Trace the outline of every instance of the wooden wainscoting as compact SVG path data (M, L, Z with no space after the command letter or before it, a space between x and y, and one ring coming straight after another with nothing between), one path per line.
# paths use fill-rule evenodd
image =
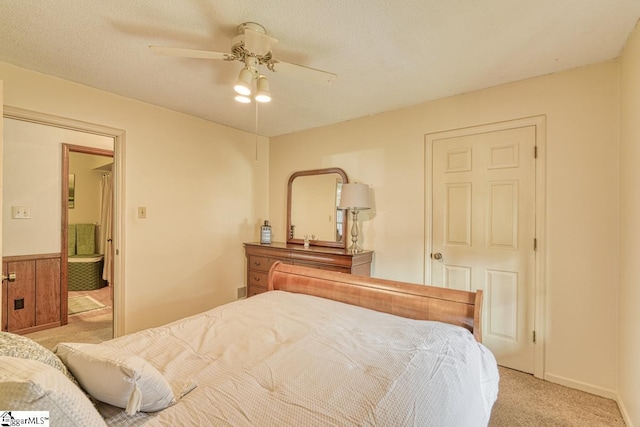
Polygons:
M15 281L3 280L2 285L3 305L2 314L2 330L15 333L24 334L54 327L61 326L61 253L45 254L3 257L3 275L7 276L15 272Z

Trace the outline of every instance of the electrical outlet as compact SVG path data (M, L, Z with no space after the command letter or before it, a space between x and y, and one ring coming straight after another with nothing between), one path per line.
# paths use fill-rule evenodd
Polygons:
M146 219L147 217L147 208L145 207L138 207L138 218L141 219Z
M240 287L242 288L237 288L237 299L245 298L246 296L247 288L245 287Z
M30 219L31 217L31 212L30 207L18 206L12 206L11 209L11 218L14 219Z

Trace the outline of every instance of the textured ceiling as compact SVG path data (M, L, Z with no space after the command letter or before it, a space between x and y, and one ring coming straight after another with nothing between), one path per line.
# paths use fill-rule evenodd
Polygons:
M363 1L323 0L242 1L224 0L0 0L0 61L165 107L253 133L257 133L269 137L349 120L474 90L616 58L640 16L640 0L371 0ZM157 45L228 52L238 24L258 21L279 43L272 49L274 57L284 61L332 72L339 76L330 88L309 84L302 80L268 71L273 101L256 109L254 104L245 105L234 102L232 86L242 65L238 62L163 57L150 53L148 45Z

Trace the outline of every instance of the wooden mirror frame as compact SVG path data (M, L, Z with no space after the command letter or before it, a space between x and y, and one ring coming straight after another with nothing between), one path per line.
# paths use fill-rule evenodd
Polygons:
M304 240L299 238L293 238L291 235L291 230L292 220L291 216L292 210L292 197L293 183L296 178L303 176L310 176L326 174L337 174L342 178L343 184L348 183L348 178L345 172L340 168L326 168L322 169L309 170L296 172L291 175L288 182L287 199L287 212L286 225L287 243L298 244L304 244ZM315 240L310 241L310 245L315 246L332 247L346 249L346 233L343 231L342 241L337 241ZM348 230L348 215L344 214L344 231Z

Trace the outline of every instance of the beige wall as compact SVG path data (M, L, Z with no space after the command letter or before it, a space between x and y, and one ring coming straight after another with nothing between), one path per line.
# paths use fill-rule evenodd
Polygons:
M125 130L125 203L123 210L126 239L125 262L125 331L130 332L176 319L236 299L236 288L244 286L244 272L243 241L258 239L258 226L268 213L268 140L189 116L9 65L0 62L0 80L4 81L4 104L12 106ZM135 214L138 206L147 206L147 220L138 220ZM256 143L259 148L256 162Z
M640 303L640 149L640 24L629 38L621 60L621 120L620 183L621 187L620 258L619 361L618 383L623 409L626 414L629 425L640 426L640 351L640 311L637 307Z
M4 127L3 174L5 181L2 221L3 225L2 243L4 256L55 253L60 251L61 231L61 142L100 148L113 149L113 140L104 136L94 135L22 121L4 118ZM11 206L25 206L31 208L31 219L11 219Z
M546 331L543 335L546 347L545 377L614 398L617 390L618 214L619 67L617 62L608 62L449 98L340 124L273 138L270 142L270 215L274 228L274 240L284 240L285 196L287 177L294 171L336 166L344 169L351 180L369 184L373 189L375 209L363 212L364 247L375 251L373 274L379 277L422 283L424 259L425 134L434 132L539 115L546 115L547 141L546 169L547 223Z

